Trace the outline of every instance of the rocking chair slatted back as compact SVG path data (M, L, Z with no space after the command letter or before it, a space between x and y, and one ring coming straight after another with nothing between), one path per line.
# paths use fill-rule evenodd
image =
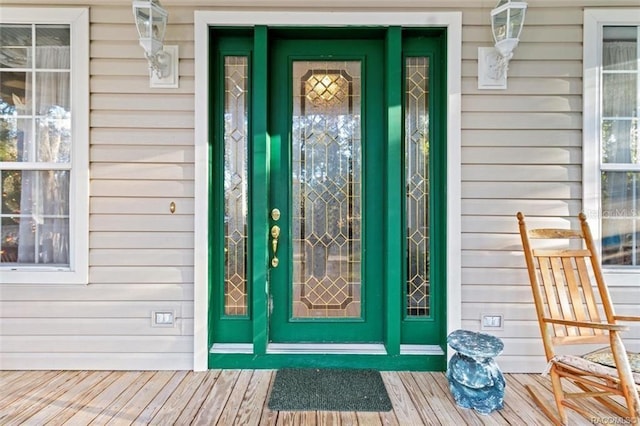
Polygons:
M589 257L589 252L585 250L577 250L539 251L533 250L533 258L537 262L546 304L549 310L548 317L555 319L565 319L583 321L602 322L597 307L585 258ZM582 336L595 336L604 334L602 330L575 327L558 324L554 324L555 337ZM569 343L573 339L555 339ZM580 339L582 344L585 339Z
M556 323L549 325L544 319L598 322L602 322L601 310L599 310L593 280L598 275L594 268L594 253L586 245L585 230L551 229L525 229L521 233L526 261L530 264L529 273L541 330L543 335L547 335L553 344L608 344L608 333L600 329L580 327ZM552 240L554 246L561 245L560 249L533 249L530 241L536 239ZM583 247L573 248L572 240L581 240ZM602 300L602 290L596 280L597 294ZM553 353L548 351L548 358L553 357ZM545 345L548 349L553 345ZM521 227L526 226L521 222Z

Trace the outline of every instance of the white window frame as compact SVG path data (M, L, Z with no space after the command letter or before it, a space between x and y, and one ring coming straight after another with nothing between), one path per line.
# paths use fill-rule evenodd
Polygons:
M54 268L45 266L22 265L0 266L1 285L14 284L22 285L27 284L41 285L48 284L88 284L89 210L89 28L89 8L41 8L3 7L0 16L0 22L4 24L62 24L70 26L71 38L71 71L72 139L72 162L71 166L69 218L70 264L68 268Z
M583 169L583 210L587 216L595 239L599 248L601 248L601 221L602 217L601 206L601 106L600 91L601 85L600 76L603 40L603 27L613 25L640 25L640 9L585 9L584 14L583 41ZM603 272L609 285L614 286L637 286L640 278L640 268L635 267L613 268L603 265Z

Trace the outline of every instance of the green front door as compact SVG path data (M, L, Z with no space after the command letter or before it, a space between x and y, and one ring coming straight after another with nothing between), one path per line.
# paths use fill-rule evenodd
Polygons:
M271 265L269 280L271 310L269 336L271 342L379 342L383 341L382 310L384 306L383 285L383 228L384 198L381 193L384 183L384 114L382 98L383 40L300 40L278 39L272 43L270 70L271 80L269 101L271 146L270 177L270 208L280 210L280 218L271 217Z
M362 28L273 28L258 26L251 28L211 28L211 185L209 334L211 367L262 367L334 365L388 369L443 369L446 361L446 269L446 97L446 32L442 29Z

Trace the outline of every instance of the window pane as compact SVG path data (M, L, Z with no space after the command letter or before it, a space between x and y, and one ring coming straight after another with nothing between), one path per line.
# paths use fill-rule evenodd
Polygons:
M637 52L638 28L634 26L605 26L603 30L604 39L603 48L603 66L606 71L617 70L638 70Z
M638 119L640 104L640 99L638 95L639 84L638 63L638 26L609 26L604 28L603 51L602 59L604 70L602 74L602 163L633 164L640 164L638 141Z
M32 50L32 25L18 25L4 24L0 26L0 68L30 68L32 64L31 54Z
M70 59L70 29L68 25L48 25L26 26L3 26L2 40L8 42L33 44L31 37L34 28L37 35L36 63L41 67L61 71L44 71L35 73L31 70L0 72L0 161L13 162L43 162L70 163L71 141L71 118ZM0 56L5 54L10 45L1 45Z
M70 111L70 76L68 72L37 72L35 85L36 89L35 93L36 105L36 114L41 115L45 115L50 114L51 109L61 109L65 111ZM60 112L56 112L58 115Z
M603 36L602 106L601 136L602 164L616 164L615 170L603 170L601 174L602 250L603 264L610 266L640 266L640 260L640 173L632 165L640 165L640 148L638 132L638 119L640 107L638 61L638 40L639 26L609 26L604 28ZM628 170L623 169L628 165Z
M249 86L248 57L225 57L224 71L225 77L224 143L225 245L225 291L224 314L231 316L248 315L247 263L248 185L247 169L249 136L248 131L248 114Z
M627 120L604 120L602 124L602 163L608 163L631 164L640 164L640 148L638 132L638 119L631 119Z
M70 69L70 30L68 26L36 25L36 68L59 69Z
M640 265L638 261L640 247L638 243L640 236L640 172L602 172L602 179L602 229L603 263L609 265Z
M69 171L54 170L38 171L12 171L2 171L0 185L2 190L1 223L0 233L2 237L2 262L18 263L23 265L38 264L69 266Z
M637 109L637 79L638 77L636 73L617 73L613 74L605 74L603 77L603 113L604 117L634 117Z
M36 132L38 144L38 148L36 161L42 162L71 163L71 121L68 113L59 109L53 110L51 114L44 118L36 119Z
M406 76L405 87L405 172L407 196L406 207L407 251L406 316L429 316L429 160L429 60L425 57L406 58L405 71Z
M32 134L32 119L15 118L10 116L0 117L0 161L9 162L16 162L29 161L29 154L34 151L32 139L30 135Z
M0 114L19 115L32 114L31 96L27 97L26 87L29 82L30 85L32 73L21 71L0 71Z

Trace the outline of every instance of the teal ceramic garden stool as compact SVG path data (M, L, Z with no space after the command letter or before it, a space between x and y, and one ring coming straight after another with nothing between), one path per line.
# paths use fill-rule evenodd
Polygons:
M448 366L447 375L450 390L457 404L465 408L472 408L482 414L488 414L495 410L503 408L505 381L503 375L494 359L492 359L501 353L504 347L503 343L499 338L487 334L464 330L457 330L449 334L447 341L450 347L456 351L450 360Z

